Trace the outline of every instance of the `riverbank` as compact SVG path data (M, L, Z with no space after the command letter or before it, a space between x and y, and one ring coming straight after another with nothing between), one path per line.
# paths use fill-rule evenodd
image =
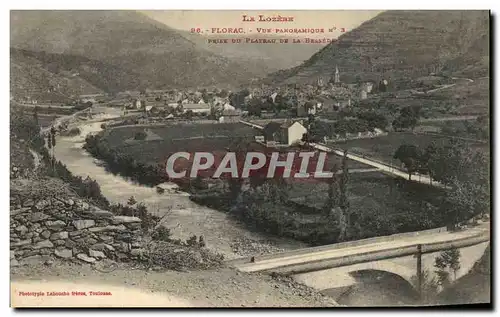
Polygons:
M100 121L83 123L78 126L81 132L80 136L68 137L58 137L54 152L56 159L62 162L74 175L84 177L89 176L99 184L102 194L113 204L120 203L124 204L132 196L139 202L144 203L150 212L154 215L162 216L167 215L165 224L172 231L172 238L186 240L193 235L203 235L208 248L224 255L226 259L232 259L244 256L251 256L253 252L262 253L276 252L297 249L307 246L307 244L289 239L282 238L249 231L244 224L227 214L207 207L201 206L190 200L186 194L168 191L164 194L158 194L155 188L139 185L118 175L114 175L106 171L103 162L96 160L82 148L84 144L86 136L91 133L97 133L102 130ZM249 248L243 247L242 243L251 247Z

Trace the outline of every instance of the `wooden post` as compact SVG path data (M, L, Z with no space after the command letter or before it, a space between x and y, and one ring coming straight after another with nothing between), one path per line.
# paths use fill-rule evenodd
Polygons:
M417 246L417 252L416 256L417 260L417 288L418 296L421 297L422 295L422 280L423 276L422 271L422 245L420 244L418 245Z

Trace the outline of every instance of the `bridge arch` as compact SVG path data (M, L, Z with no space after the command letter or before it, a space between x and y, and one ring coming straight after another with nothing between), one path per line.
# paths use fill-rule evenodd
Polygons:
M384 260L380 261L369 262L352 265L347 267L347 272L352 276L358 275L362 272L371 271L390 274L395 275L404 280L413 287L413 279L416 274L416 264L414 268L398 264L388 260Z

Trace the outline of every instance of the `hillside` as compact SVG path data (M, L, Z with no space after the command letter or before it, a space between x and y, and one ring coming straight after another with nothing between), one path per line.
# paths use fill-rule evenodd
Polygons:
M251 78L265 71L257 64L236 62L207 50L182 36L177 31L142 14L134 11L11 11L11 47L33 51L80 56L103 63L94 65L99 68L104 65L108 68L113 68L125 73L135 75L123 79L116 87L109 87L108 90L122 90L126 89L198 86L206 86L216 84L234 84ZM102 80L110 82L114 78L105 78Z
M473 68L473 76L486 76L489 62L489 11L386 11L340 37L337 41L328 45L298 67L275 73L269 76L268 81L287 83L310 82L320 76L331 76L337 64L344 82L354 82L358 75L364 80L378 80L385 78L393 82L396 88L404 88L406 79L427 75L431 72L445 71L451 75L467 73L469 68Z
M29 96L38 100L48 99L55 101L53 97L43 98L43 95L54 95L58 94L65 96L100 93L104 91L114 91L125 85L131 84L139 85L138 81L133 82L136 77L134 73L124 71L117 67L101 62L80 56L63 54L54 54L16 49L11 48L10 53L11 94L16 97Z
M228 43L223 45L212 43L208 43L208 39L215 39L234 38L234 35L203 36L185 31L180 31L183 36L209 51L222 56L243 62L260 63L263 67L269 71L276 71L297 66L308 59L326 45L324 44L306 44L284 45L266 45L251 43L247 43L243 42L239 44ZM240 36L240 38L257 38L276 39L283 38L283 36L264 34L248 34L244 36Z

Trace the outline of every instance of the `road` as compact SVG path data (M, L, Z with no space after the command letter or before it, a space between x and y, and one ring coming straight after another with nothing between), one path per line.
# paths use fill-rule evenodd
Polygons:
M399 177L410 180L410 174L395 168L395 167L384 164L381 163L368 158L359 156L351 153L347 153L347 158L376 168L383 172ZM442 188L446 188L444 185L436 181L432 181L430 177L426 175L416 174L412 174L411 182L412 181L437 187ZM320 144L310 143L311 146L321 151L333 153L340 156L344 156L344 151L342 150L332 149L324 145Z
M445 89L455 86L457 84L446 84L448 85L443 85L443 86L438 88L426 91L426 94L431 93Z
M453 121L457 121L474 120L478 120L476 119L480 116L474 115L476 116L470 115L468 116L459 116L447 117L431 118L427 118L421 119L420 118L419 123L432 122Z
M408 247L415 247L420 244L425 248L426 244L430 245L438 243L448 242L452 242L469 238L473 239L479 236L484 238L483 240L489 239L489 222L480 226L462 231L454 232L441 232L425 234L421 236L409 236L387 241L368 242L367 244L337 248L333 244L330 249L326 246L319 250L311 248L312 252L302 253L308 249L301 250L299 255L296 251L290 255L285 254L277 254L275 258L269 258L261 260L257 259L252 263L235 263L236 268L245 272L254 272L270 270L277 268L299 264L303 264L325 260L343 259L349 256L372 254L377 252L392 251ZM369 262L374 260L368 260L364 262Z
M368 158L359 156L348 152L347 157L350 159L373 167L383 172L399 177L410 180L410 174L393 167ZM444 185L436 181L432 181L432 180L429 176L418 174L412 174L413 178L411 178L411 181L430 185L436 187L442 188L446 188ZM343 150L331 149L325 145L313 143L309 143L309 145L321 151L333 153L340 156L344 156ZM240 120L239 122L246 125L259 129L263 129L263 127L259 125L246 121Z

